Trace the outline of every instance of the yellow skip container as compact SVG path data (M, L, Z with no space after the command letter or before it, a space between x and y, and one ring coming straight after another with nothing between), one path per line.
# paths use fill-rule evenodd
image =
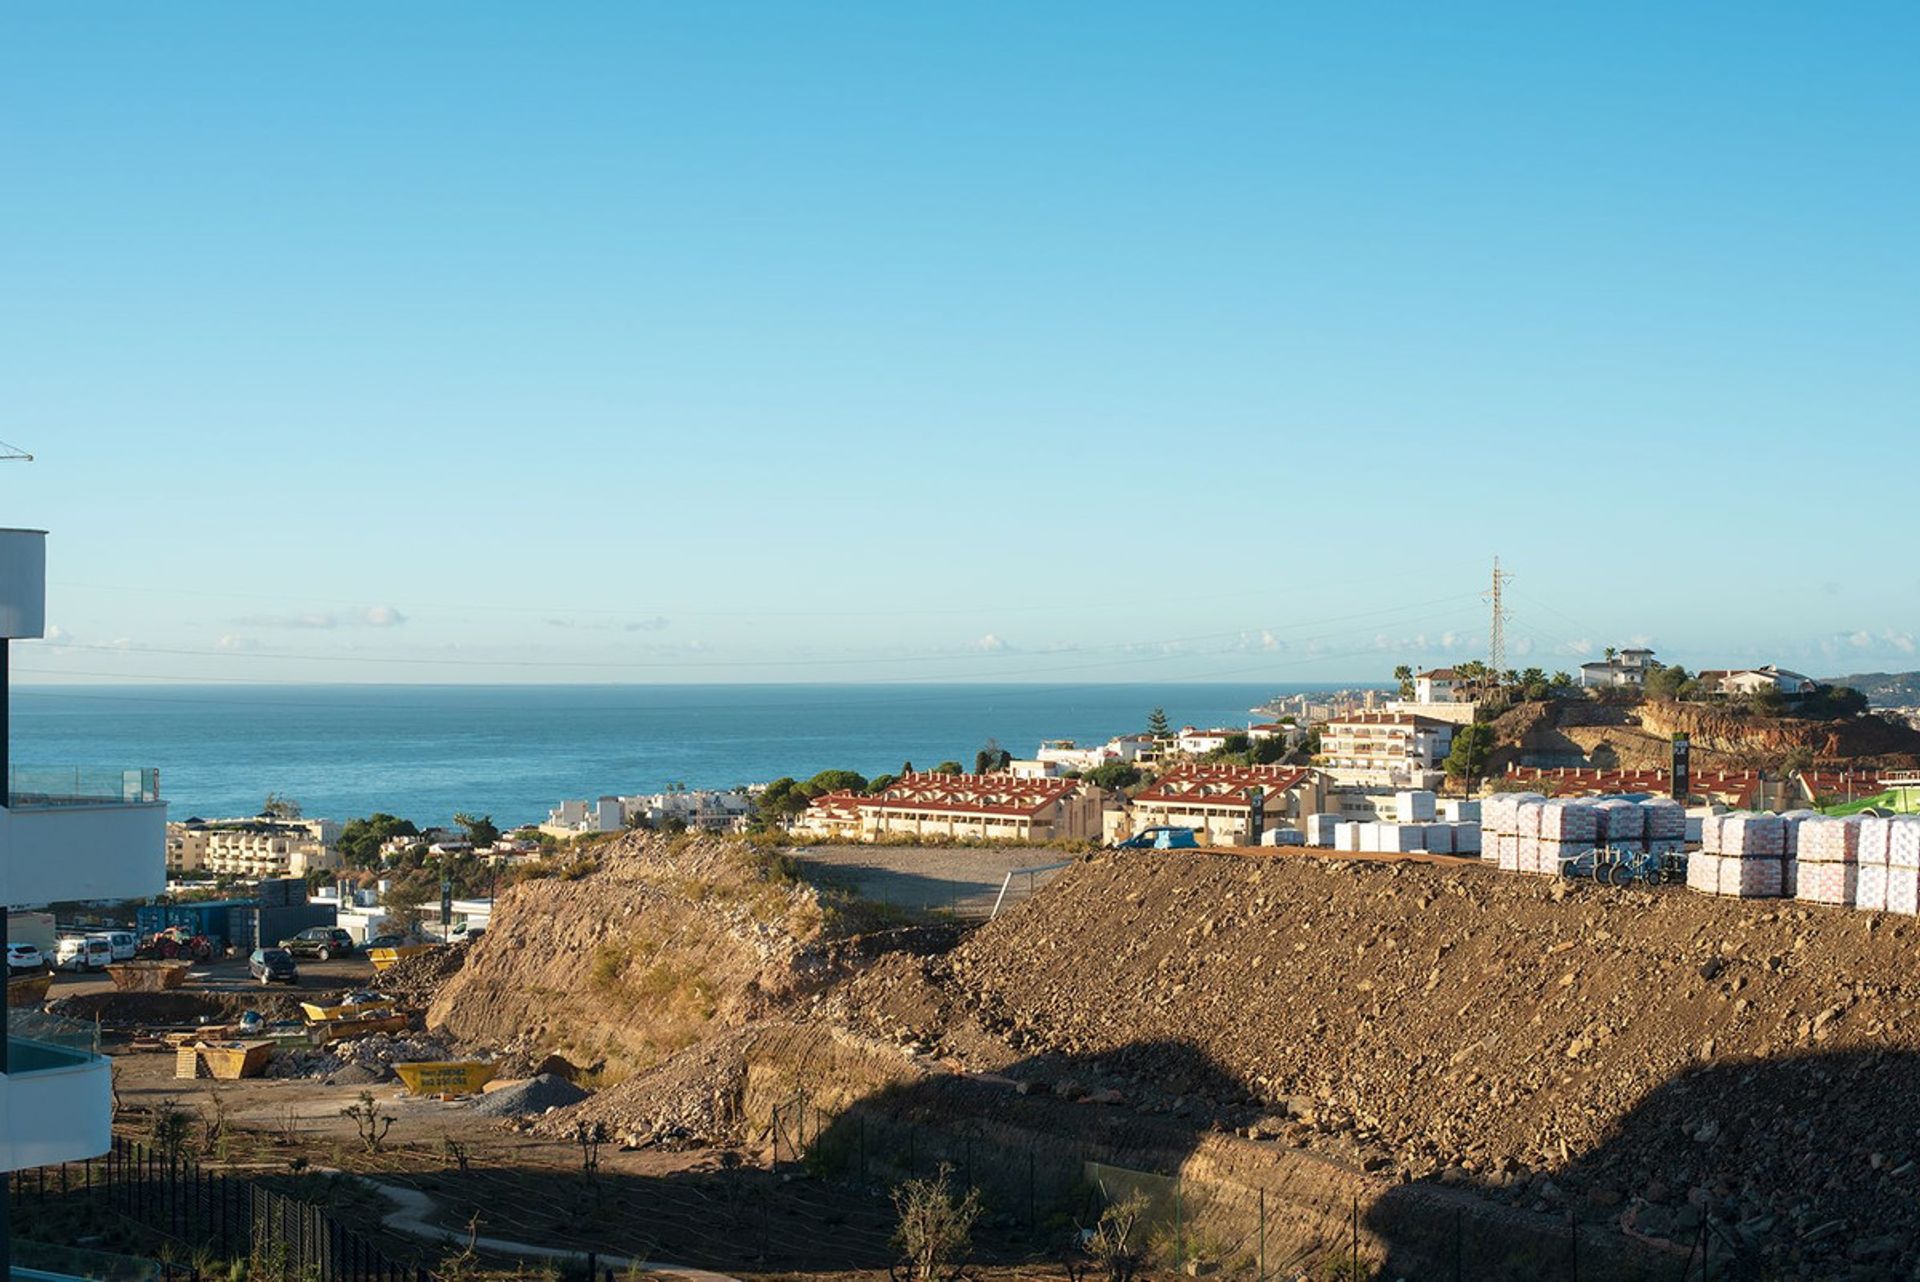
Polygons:
M495 1077L498 1065L487 1061L421 1061L406 1063L395 1063L393 1067L410 1093L416 1095L459 1095L476 1093Z

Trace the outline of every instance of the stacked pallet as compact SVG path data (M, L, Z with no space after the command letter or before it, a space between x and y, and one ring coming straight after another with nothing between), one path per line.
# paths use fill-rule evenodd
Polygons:
M1623 798L1607 798L1594 805L1596 820L1596 843L1624 851L1641 852L1646 849L1647 810L1634 801Z
M1536 855L1536 871L1544 875L1559 875L1563 869L1582 874L1591 874L1599 826L1598 810L1595 805L1577 801L1556 800L1543 803L1538 809L1539 834Z
M1920 915L1920 818L1906 816L1888 820L1888 863L1886 901L1887 911L1908 916Z
M1535 793L1497 793L1485 798L1481 808L1482 842L1482 857L1505 871L1518 871L1520 848L1520 810L1522 806L1541 803L1546 799ZM1537 819L1534 830L1537 838Z
M1336 847L1337 827L1342 822L1337 814L1317 813L1308 815L1305 820L1307 845L1318 847Z
M1734 813L1707 816L1702 823L1702 849L1688 860L1688 886L1704 892L1743 898L1779 898L1785 891L1787 877L1785 848L1786 826L1777 815Z
M1436 816L1436 796L1431 790L1401 790L1395 796L1395 819L1402 823L1422 823L1434 820Z
M1646 838L1649 850L1655 853L1676 854L1685 852L1687 817L1683 804L1669 798L1654 798L1642 803L1641 809L1645 812Z
M1860 821L1852 818L1814 817L1801 822L1796 837L1796 898L1804 902L1845 906L1856 903L1857 889ZM1884 885L1882 881L1879 893L1884 903ZM1884 853L1879 863L1884 867Z

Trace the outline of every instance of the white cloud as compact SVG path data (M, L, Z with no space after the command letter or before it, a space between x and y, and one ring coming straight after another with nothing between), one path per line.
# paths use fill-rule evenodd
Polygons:
M1582 657L1592 653L1595 648L1592 641L1587 638L1580 638L1563 643L1558 649L1558 653L1573 657Z
M401 626L407 619L397 608L390 605L375 605L354 610L345 614L328 611L311 611L291 613L242 616L231 621L235 626L272 629L323 630L360 626L385 628Z
M235 652L248 651L256 648L257 644L253 639L228 633L220 636L214 645L217 650L228 652Z
M670 626L670 620L664 616L653 616L645 618L625 621L596 619L588 620L559 617L550 617L545 620L547 626L560 629L595 630L617 630L630 633L660 631Z
M1007 642L996 634L990 632L969 643L968 649L985 653L993 653L1004 652L1010 648Z
M57 624L47 624L43 639L53 644L70 643L75 641L74 635Z

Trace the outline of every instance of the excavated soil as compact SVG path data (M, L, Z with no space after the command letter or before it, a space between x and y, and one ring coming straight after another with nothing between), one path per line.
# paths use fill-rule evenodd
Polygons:
M293 993L273 991L219 992L176 990L153 992L125 992L117 990L70 995L47 1004L52 1014L84 1022L100 1021L104 1026L148 1028L203 1023L226 1023L254 1010L269 1022L302 1018L300 1002L323 1000L327 995L308 991Z
M880 1038L923 1041L963 1062L1064 1091L1106 1090L1136 1107L1224 1127L1258 1127L1386 1176L1471 1184L1521 1207L1632 1216L1639 1231L1689 1238L1704 1209L1779 1255L1818 1260L1826 1252L1911 1265L1920 1224L1920 1128L1906 1102L1920 1086L1920 922L1874 914L1705 897L1682 890L1621 891L1465 869L1124 852L1077 865L1031 902L940 959L887 958L839 995L846 1020Z
M441 982L427 1014L429 1026L531 1064L553 1053L612 1080L643 1070L710 1034L767 1017L827 982L832 973L821 948L824 916L813 889L781 875L778 866L737 841L629 834L594 851L595 865L576 869L575 875L520 882L499 896L490 928L456 972Z

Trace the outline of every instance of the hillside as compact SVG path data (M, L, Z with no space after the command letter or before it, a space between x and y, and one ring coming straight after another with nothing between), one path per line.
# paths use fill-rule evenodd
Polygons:
M1872 705L1878 707L1914 706L1920 703L1920 672L1868 673L1821 679L1823 684L1851 687L1866 695Z
M1259 1107L1279 1110L1299 1144L1402 1178L1454 1177L1524 1203L1582 1200L1604 1207L1647 1189L1658 1220L1685 1206L1688 1188L1726 1199L1738 1219L1769 1217L1783 1238L1837 1216L1888 1233L1920 1228L1911 1192L1883 1173L1920 1155L1920 1127L1888 1104L1920 1088L1920 983L1910 962L1920 926L1899 919L1680 893L1621 892L1461 869L1134 853L1107 855L1073 868L1012 917L991 924L944 959L891 962L853 982L847 1018L879 1035L910 1032L975 1066L1044 1077L1052 1060L1097 1065L1130 1101L1238 1126ZM1756 1082L1779 1080L1793 1094L1764 1100ZM1709 1091L1687 1082L1738 1067Z
M646 1067L720 1029L741 1027L784 1007L826 978L825 914L813 889L782 877L748 847L723 839L627 834L595 851L563 875L520 882L500 895L486 940L436 994L428 1022L466 1040L522 1053L534 1059L557 1052L581 1067L601 1066L615 1077Z
M1493 722L1496 738L1494 769L1504 769L1509 762L1547 761L1559 765L1575 753L1598 765L1629 769L1665 768L1670 761L1672 735L1685 732L1691 740L1696 769L1778 768L1788 754L1804 749L1819 763L1907 767L1920 763L1920 732L1870 716L1839 719L1770 717L1722 704L1648 701L1632 705L1580 702L1524 702L1504 712Z

